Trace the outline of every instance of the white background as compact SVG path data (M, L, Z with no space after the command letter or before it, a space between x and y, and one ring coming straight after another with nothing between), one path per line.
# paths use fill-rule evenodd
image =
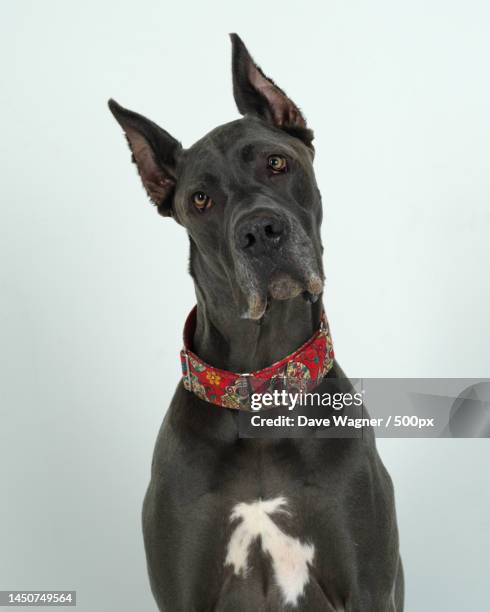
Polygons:
M15 2L3 3L1 33L1 282L0 589L78 589L80 610L93 612L155 610L148 586L140 527L140 508L148 478L154 439L179 376L178 356L183 321L195 298L187 270L187 237L173 221L160 218L145 199L120 131L105 105L109 96L157 121L187 146L216 125L237 118L231 90L229 31L238 31L261 66L301 106L316 134L316 170L326 212L323 230L327 277L326 306L340 363L349 375L389 377L488 377L490 177L489 7L487 2L416 1L245 2ZM395 481L409 612L476 610L488 606L487 578L489 541L488 440L379 440L379 449Z

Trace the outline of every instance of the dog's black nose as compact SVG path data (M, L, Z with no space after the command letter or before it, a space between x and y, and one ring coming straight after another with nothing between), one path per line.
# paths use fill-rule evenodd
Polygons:
M252 216L248 216L239 223L237 234L237 240L239 248L251 255L258 256L269 253L280 245L284 239L286 227L284 220L277 216L268 213L266 214L256 214Z

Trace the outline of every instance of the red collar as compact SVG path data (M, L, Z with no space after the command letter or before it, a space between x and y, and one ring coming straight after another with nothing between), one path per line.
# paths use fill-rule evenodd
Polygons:
M216 368L204 362L195 354L190 349L196 326L197 306L195 306L187 318L184 329L184 347L180 353L183 376L183 384L186 390L191 391L201 399L219 406L234 409L250 410L250 396L255 393L262 394L285 389L289 392L308 392L318 385L332 367L334 360L333 346L326 315L323 313L319 330L307 341L295 351L269 367L249 373L237 373Z

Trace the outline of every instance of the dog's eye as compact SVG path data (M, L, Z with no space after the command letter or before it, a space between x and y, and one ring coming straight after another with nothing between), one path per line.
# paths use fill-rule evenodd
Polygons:
M285 157L278 155L272 155L268 157L268 167L275 173L279 173L287 171L287 161Z
M192 199L193 203L196 208L202 212L211 206L212 201L203 191L198 191L193 194Z

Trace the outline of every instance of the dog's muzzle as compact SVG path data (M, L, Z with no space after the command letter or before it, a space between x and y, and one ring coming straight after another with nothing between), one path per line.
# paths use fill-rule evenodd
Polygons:
M294 298L301 294L315 302L323 287L320 269L315 259L315 252L310 238L298 219L280 210L267 206L257 206L252 209L242 213L235 221L232 234L236 279L247 304L243 312L242 317L258 320L262 318L271 300L285 300Z

